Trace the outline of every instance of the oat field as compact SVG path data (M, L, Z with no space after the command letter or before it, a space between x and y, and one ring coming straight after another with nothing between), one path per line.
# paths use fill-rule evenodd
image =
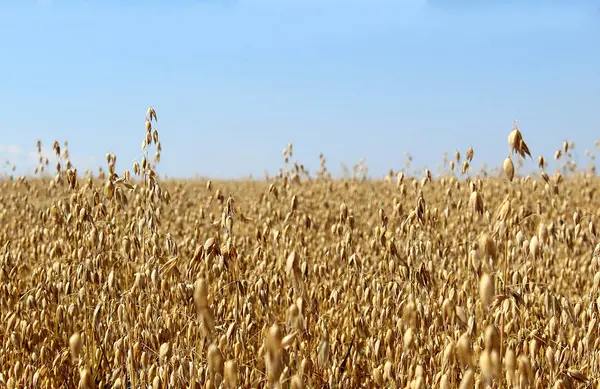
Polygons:
M573 165L569 141L557 146L557 153L546 157L564 168L550 171L527 139L527 130L506 129L507 160L494 162L501 174L484 175L471 171L469 164L478 158L477 151L461 143L441 172L424 171L417 177L395 171L384 180L363 180L361 165L348 179L331 179L323 156L320 170L308 174L300 163L295 163L292 144L285 148L280 174L266 181L234 181L164 180L155 172L161 149L155 110L147 111L146 130L140 127L143 157L125 172L115 172L116 155L107 155L105 169L89 176L70 165L64 143L53 142L54 156L41 157L36 176L4 178L0 183L0 387L5 388L451 388L600 388L600 334L598 329L600 274L597 238L599 181L594 171ZM533 159L539 170L527 176L519 170L523 159Z

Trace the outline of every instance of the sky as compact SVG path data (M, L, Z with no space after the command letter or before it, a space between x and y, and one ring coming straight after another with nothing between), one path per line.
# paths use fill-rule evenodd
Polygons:
M159 173L172 177L243 178L275 174L283 164L282 149L292 141L295 159L314 173L319 167L319 152L325 154L329 171L340 174L342 162L350 167L364 157L371 176L376 178L404 167L406 151L413 156L412 166L435 170L445 152L464 151L472 145L475 152L473 166L499 167L509 151L507 137L516 119L534 158L541 154L549 161L565 139L575 141L575 158L585 166L584 149L594 150L594 141L600 137L600 1L584 0L505 1L445 0L301 0L92 1L0 1L0 161L16 163L19 172L31 172L36 162L36 139L40 139L52 163L51 142L68 140L72 164L80 170L106 168L104 156L108 151L117 155L117 172L123 172L140 155L147 107L155 107L162 149Z

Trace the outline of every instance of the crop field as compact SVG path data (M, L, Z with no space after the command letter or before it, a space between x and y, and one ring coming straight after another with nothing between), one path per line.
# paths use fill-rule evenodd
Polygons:
M600 388L599 275L600 248L597 244L600 183L593 170L573 166L569 141L557 146L557 153L547 157L565 168L551 171L544 159L530 153L526 130L507 129L507 160L496 161L500 174L472 173L469 163L478 159L477 150L464 148L445 163L443 172L424 171L416 177L396 171L380 181L363 179L360 166L351 178L331 179L323 156L320 170L308 174L294 159L292 144L285 148L281 173L267 180L239 181L162 180L156 171L161 149L153 108L139 134L144 157L124 172L114 171L117 156L107 154L105 170L89 176L70 165L65 145L55 141L49 164L43 158L35 176L2 178L0 191L0 388L377 388ZM529 175L520 172L519 163L532 158L538 169Z

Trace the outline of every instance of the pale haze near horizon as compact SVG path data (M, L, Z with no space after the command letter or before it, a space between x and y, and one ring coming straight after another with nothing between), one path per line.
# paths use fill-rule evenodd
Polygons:
M444 152L475 150L474 166L498 167L508 153L507 137L516 119L534 157L544 155L552 167L553 155L565 139L574 141L576 161L586 166L585 149L594 150L594 141L600 137L600 49L600 15L597 1L502 2L493 6L473 1L209 1L69 3L49 0L35 2L0 2L0 40L3 50L0 81L0 158L17 164L19 172L31 172L35 164L35 142L40 138L49 157L52 140L68 140L72 163L81 170L105 167L105 152L117 154L117 172L123 172L140 153L146 108L153 105L159 115L157 124L163 148L158 172L173 177L207 176L217 178L262 177L265 170L274 175L283 164L282 149L291 141L294 146L294 159L315 173L319 166L318 154L322 151L333 174L340 174L342 162L350 167L364 157L373 178L404 167L405 151L413 155L413 167L437 168Z

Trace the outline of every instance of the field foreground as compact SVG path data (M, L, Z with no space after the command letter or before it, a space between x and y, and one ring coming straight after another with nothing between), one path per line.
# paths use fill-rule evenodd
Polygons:
M598 262L592 254L595 246L594 208L597 179L574 178L561 182L559 194L547 192L543 181L524 180L510 184L501 180L474 180L471 185L454 179L402 182L318 181L299 183L219 182L166 182L148 192L117 183L114 195L100 182L91 181L74 189L40 180L2 182L0 196L0 291L1 381L8 387L192 387L258 387L278 380L283 387L457 387L461 381L472 381L470 387L530 385L543 388L560 381L567 388L598 377Z
M598 317L600 276L596 246L597 194L600 180L589 174L530 177L469 179L398 176L386 181L309 179L296 170L264 182L159 181L147 161L134 168L135 180L127 171L121 179L113 173L114 157L108 156L110 174L94 178L77 177L73 169L59 170L56 179L24 178L0 181L0 386L10 388L235 388L239 387L328 388L386 387L393 388L570 388L598 386L600 375Z

